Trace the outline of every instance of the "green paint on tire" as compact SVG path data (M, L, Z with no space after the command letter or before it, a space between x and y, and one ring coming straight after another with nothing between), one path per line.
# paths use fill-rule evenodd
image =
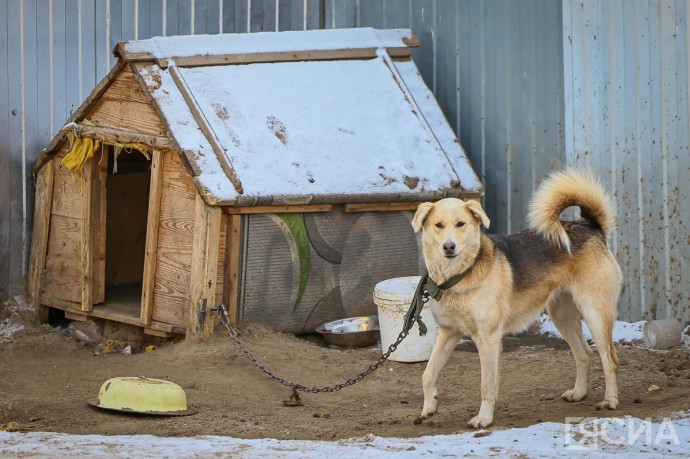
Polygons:
M302 214L294 213L283 213L277 215L287 226L291 233L296 243L298 253L300 274L300 278L298 291L295 303L293 307L293 313L297 310L307 286L310 264L310 243Z

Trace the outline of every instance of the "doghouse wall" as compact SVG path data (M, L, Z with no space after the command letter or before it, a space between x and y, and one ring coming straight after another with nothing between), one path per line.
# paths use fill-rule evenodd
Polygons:
M152 311L152 320L185 327L186 313L190 306L189 290L195 223L196 190L191 177L184 168L177 154L173 152L168 151L157 153L162 155L163 171L158 227L155 274ZM221 220L216 288L216 303L222 303L225 271L226 226L227 220L223 213Z
M418 275L423 265L420 241L411 228L412 213L403 211L347 213L337 206L329 213L315 213L268 215L248 215L245 226L246 242L244 249L243 294L240 300L241 319L258 322L279 330L291 332L311 332L319 324L325 321L354 316L376 314L376 307L372 298L374 287L381 280L402 276Z
M81 263L81 234L82 202L85 183L82 176L73 176L69 170L59 164L66 154L67 146L64 146L52 161L54 162L54 177L52 197L50 212L45 266L41 274L42 279L40 296L46 304L54 299L78 303L82 302Z

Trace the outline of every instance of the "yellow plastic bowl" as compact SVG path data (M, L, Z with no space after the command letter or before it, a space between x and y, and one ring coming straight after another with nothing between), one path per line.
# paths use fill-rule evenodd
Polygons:
M158 379L139 377L117 377L107 380L101 387L97 399L88 401L91 405L100 408L125 412L158 415L189 415L197 412L188 406L185 392L180 386L172 382Z

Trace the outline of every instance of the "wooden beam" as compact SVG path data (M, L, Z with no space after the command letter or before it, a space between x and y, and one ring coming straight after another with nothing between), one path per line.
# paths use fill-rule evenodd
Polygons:
M93 249L93 234L92 230L93 218L93 205L92 194L94 186L93 176L95 167L95 162L93 158L86 162L81 180L81 192L82 196L81 217L81 235L80 239L82 294L81 309L84 311L91 311L93 306L93 291L92 287L93 265L92 251Z
M155 277L157 258L160 211L163 182L164 161L165 153L161 152L154 152L151 165L150 187L148 209L145 256L142 286L141 315L141 322L146 325L150 324L152 320L154 288L155 288Z
M45 267L45 261L47 249L54 183L55 171L55 160L51 160L40 171L37 177L36 186L33 226L30 256L30 262L28 280L28 291L30 302L38 306L41 286L42 274Z
M189 298L189 308L186 316L187 336L199 340L204 339L213 333L213 319L208 311L202 328L199 318L199 314L205 306L207 310L214 306L219 245L221 212L219 207L209 207L197 193L196 197L194 237L192 248L192 261L190 273Z
M102 303L105 299L105 273L106 251L106 224L107 202L106 184L108 169L108 157L109 147L100 148L100 158L97 158L97 164L95 165L96 173L94 177L93 204L94 219L93 232L93 242L94 246L93 255L93 300L94 304Z
M232 184L238 194L243 194L243 187L235 171L229 161L222 147L221 143L197 102L183 77L176 66L170 66L169 72L178 89L182 95L196 122L212 148L224 172Z
M67 311L65 311L65 318L67 319L79 321L85 321L87 320L87 316L83 314L75 312Z
M147 134L129 130L101 126L97 126L82 124L77 124L80 137L84 137L101 140L112 140L121 143L140 143L148 145L157 149L166 150L172 149L173 145L167 137L150 134Z
M242 216L237 214L233 214L229 216L227 224L227 233L226 252L227 256L226 273L226 296L225 301L228 311L230 324L236 328L239 317L239 284L240 262L241 240L241 228Z
M344 205L344 212L368 212L393 211L416 210L420 202L393 202L391 203L352 203Z
M175 337L180 336L180 334L166 331L154 328L146 327L145 326L144 331L145 334L160 337L167 338L171 338Z
M318 205L287 205L265 206L241 207L223 207L224 211L230 215L253 214L265 214L288 213L301 213L324 212L328 212L332 210L333 204L320 204Z
M266 63L305 61L341 60L364 59L372 59L377 57L378 47L370 47L339 49L262 52L235 54L202 55L190 56L171 56L163 58L158 58L150 53L136 53L126 52L123 47L118 44L118 52L129 62L137 63L152 62L164 69L168 67L171 60L179 67L188 67ZM387 53L392 57L407 57L411 55L411 50L409 46L419 46L419 41L415 38L402 40L408 46L393 47L386 48Z

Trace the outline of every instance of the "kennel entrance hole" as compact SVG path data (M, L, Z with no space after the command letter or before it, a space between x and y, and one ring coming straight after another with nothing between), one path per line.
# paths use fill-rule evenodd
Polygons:
M142 281L144 265L149 192L151 172L151 162L139 150L123 151L115 158L113 148L109 148L106 184L105 276L105 289L104 302L93 307L112 314L128 316L139 319L141 312Z

